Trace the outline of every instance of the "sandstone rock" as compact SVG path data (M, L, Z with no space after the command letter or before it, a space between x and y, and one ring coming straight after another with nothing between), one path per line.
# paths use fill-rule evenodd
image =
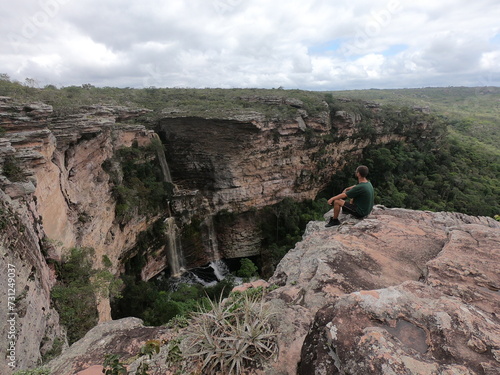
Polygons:
M310 223L302 241L284 257L270 282L281 286L269 295L270 303L280 305L286 302L281 317L292 325L299 322L288 320L289 313L299 305L316 315L306 336L300 354L287 352L288 359L280 359L275 368L282 370L290 367L290 357L301 360L297 370L287 370L287 374L344 374L495 374L499 364L494 354L500 344L500 323L497 315L499 298L496 286L500 280L497 270L500 266L500 224L489 218L480 218L452 213L435 213L377 207L369 217L361 221L348 219L338 229L325 228L322 222ZM294 315L302 324L307 325L307 316Z
M114 222L114 201L108 175L102 168L103 161L111 157L118 148L131 146L134 141L140 146L150 143L154 133L137 124L129 125L118 122L144 114L150 110L103 106L83 106L79 112L63 116L53 116L52 107L38 103L24 105L5 99L4 104L0 103L0 111L3 121L2 126L7 130L6 137L11 144L5 144L4 153L10 152L25 170L25 174L32 174L36 189L31 181L10 183L4 186L4 190L13 198L34 194L37 201L37 211L42 221L45 233L50 239L60 242L62 246L54 249L56 258L60 258L63 250L76 246L85 246L95 248L98 260L107 255L118 270L118 258L134 245L136 235L147 227L148 222L142 217L131 220L124 229Z
M378 209L367 218L361 221L348 219L347 223L331 231L325 230L323 222L311 222L307 227L303 241L290 251L278 266L270 282L281 286L279 293L292 296L300 295L306 307L317 308L340 295L362 289L375 289L400 283L407 280L418 280L424 276L426 262L434 258L441 250L447 239L444 227L438 231L436 221L431 213L418 213L402 210L395 211Z
M313 374L319 368L326 368L332 374L344 372L359 374L363 373L386 374L440 374L447 373L482 374L486 366L494 366L495 362L487 351L500 345L498 323L489 319L476 307L441 293L426 285L412 281L393 287L377 290L356 292L338 299L335 303L319 311L302 350L302 361L299 367L299 374ZM471 341L478 345L483 353L478 353L477 346L471 345Z
M109 178L100 166L117 148L131 145L134 141L141 145L150 143L153 132L140 125L121 124L116 121L143 114L144 110L132 110L121 107L90 107L77 114L60 117L54 116L51 106L41 103L21 104L2 96L0 100L0 123L5 132L4 137L0 139L0 166L3 166L6 157L12 158L22 172L19 181L11 181L5 176L0 176L0 221L2 231L0 237L0 265L3 270L10 264L16 265L16 278L17 346L16 369L23 369L37 365L44 355L51 351L56 341L63 347L66 341L64 331L60 326L57 312L51 307L50 290L55 281L55 272L47 264L45 257L60 260L64 250L74 246L89 246L96 250L98 268L105 253L112 261L117 272L120 266L118 258L123 255L123 251L132 247L139 232L147 228L148 222L142 217L131 221L122 231L114 220L114 201L109 184ZM109 302L105 299L99 304L102 320L110 319ZM0 280L0 296L7 302L7 277ZM6 367L3 352L0 361L0 372L7 375L11 369ZM2 337L6 337L7 326L1 325ZM6 304L1 304L2 317L6 316Z
M86 374L90 373L104 363L105 356L111 354L115 354L119 356L121 362L127 362L127 360L139 355L141 347L149 340L165 340L168 336L166 328L158 327L145 327L140 319L134 318L125 318L119 320L102 323L92 329L80 340L74 344L60 356L47 364L51 371L52 375L72 375L81 371Z
M16 199L24 196L29 195L35 192L35 187L32 182L18 182L20 183L15 182L17 183L12 183L8 185L5 189L5 191L12 199Z
M243 292L249 289L262 287L263 289L268 288L270 284L264 280L255 280L255 281L244 283L233 288L232 291L235 292Z
M223 223L223 225L217 226L217 235L218 247L220 252L224 258L231 258L246 257L259 254L260 250L261 236L261 232L258 227L255 226L256 219L255 212L249 212L238 215L234 215L233 219Z
M104 367L101 365L95 365L83 370L78 372L76 375L102 375L104 371Z
M50 299L50 290L55 281L53 272L47 264L42 254L41 246L43 237L43 231L39 224L34 203L27 197L25 202L21 204L0 190L0 268L5 272L0 279L0 299L5 302L0 305L0 313L2 323L6 323L7 319L14 319L15 325L15 332L9 331L10 325L6 324L0 324L0 333L7 343L8 332L15 333L15 368L8 366L9 361L3 349L0 358L0 374L10 374L13 370L23 369L36 366L41 360L43 355L50 351L57 340L62 346L67 345L64 330L60 327L58 313L53 309ZM8 279L7 269L15 270Z

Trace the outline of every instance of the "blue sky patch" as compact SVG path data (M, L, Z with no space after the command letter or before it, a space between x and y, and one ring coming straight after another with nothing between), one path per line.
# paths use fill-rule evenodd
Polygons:
M382 51L382 53L385 56L392 56L396 55L401 52L407 49L408 47L408 45L404 44L398 44L390 46L387 50Z
M339 49L342 43L342 39L336 39L334 40L328 41L324 43L314 45L309 47L309 53L312 54L323 54L326 52L332 52Z

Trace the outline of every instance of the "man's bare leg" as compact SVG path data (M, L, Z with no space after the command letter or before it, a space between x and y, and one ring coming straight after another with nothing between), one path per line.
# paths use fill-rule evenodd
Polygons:
M333 219L338 219L341 209L345 203L345 201L341 199L339 199L334 201L334 206Z
M333 210L334 212L332 217L331 217L329 222L324 226L329 227L340 225L340 221L338 219L341 209L345 203L346 202L342 199L337 199L333 201L333 206L334 206Z

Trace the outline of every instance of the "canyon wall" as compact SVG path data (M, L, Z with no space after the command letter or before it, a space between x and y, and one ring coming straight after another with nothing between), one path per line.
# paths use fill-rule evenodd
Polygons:
M95 268L101 267L104 254L112 263L111 272L117 272L122 266L118 260L124 251L133 247L139 232L147 228L152 219L138 216L122 227L115 219L115 206L108 175L102 168L103 161L112 157L117 148L130 146L134 142L145 145L150 143L153 132L140 125L120 124L123 117L136 116L144 112L122 108L92 107L82 108L80 113L55 117L51 106L40 103L24 104L15 102L8 98L0 98L0 125L5 132L0 140L0 156L3 172L0 177L2 229L0 240L1 253L1 269L6 270L9 264L14 265L16 270L15 285L15 303L17 338L16 368L32 367L40 362L42 356L50 351L56 339L58 347L64 346L65 336L59 324L58 313L51 307L50 290L55 283L55 270L52 262L61 260L71 247L91 247L95 249ZM104 298L99 305L101 321L110 319L109 302ZM7 301L7 277L0 284L3 301ZM7 373L8 369L2 357L2 373ZM7 314L2 303L2 320ZM2 338L7 336L3 330Z
M18 103L9 98L0 97L0 125L3 131L0 141L2 224L2 235L0 239L2 270L11 264L16 266L16 307L21 313L17 322L18 343L27 343L17 356L18 368L32 367L49 351L57 338L64 343L64 333L59 325L57 315L50 303L50 290L55 282L54 262L59 262L72 247L89 247L95 249L94 266L101 269L108 259L110 272L117 274L123 272L125 262L136 254L137 237L159 220L164 221L169 232L179 234L186 225L199 225L200 248L185 245L184 267L193 267L217 259L257 255L260 251L259 230L253 217L258 209L277 203L286 197L298 200L314 198L326 185L331 175L345 164L348 158L359 155L367 145L406 139L405 129L374 122L369 137L362 137L359 128L362 118L344 111L331 112L325 102L323 110L314 115L308 114L302 102L252 98L268 105L285 105L297 112L290 118L269 117L259 112L206 118L161 116L155 131L145 128L140 119L149 110L110 106L86 106L71 114L55 113L50 105L42 103ZM171 179L175 185L172 197L158 213L151 215L128 212L129 220L118 220L116 212L115 183L103 166L112 161L120 148L146 146L159 136L164 143L168 165L162 162L161 167L166 181ZM183 245L171 239L147 249L141 276L145 281L169 265L168 249L175 247L180 251ZM103 298L99 305L100 321L110 320L109 301ZM404 125L416 132L426 133L429 123L418 122ZM232 218L223 225L214 225L214 218L223 213ZM2 293L9 289L2 284Z
M430 122L421 120L407 122L403 119L389 124L376 120L370 122L359 115L343 111L330 111L327 104L323 102L323 110L313 115L308 114L301 100L284 101L255 97L253 101L271 106L282 105L298 111L295 117L283 119L256 113L229 116L225 118L165 117L159 121L158 131L165 145L167 158L173 181L180 191L186 194L173 204L174 214L182 217L182 211L189 207L190 216L200 216L205 220L221 213L232 213L232 221L226 220L217 232L219 256L223 258L245 257L260 254L259 230L255 212L262 208L278 203L287 197L299 201L315 198L318 193L325 188L334 173L344 167L347 161L355 160L368 145L381 144L403 140L411 134L416 137L427 134L432 126ZM376 104L366 104L366 110L375 113L380 109ZM364 134L363 124L369 124L369 135Z

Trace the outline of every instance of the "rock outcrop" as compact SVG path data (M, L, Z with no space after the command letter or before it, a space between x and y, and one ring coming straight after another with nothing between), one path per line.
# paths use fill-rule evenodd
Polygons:
M42 250L43 246L43 232L40 228L38 217L34 215L35 209L32 201L27 208L24 204L12 199L0 190L0 268L3 273L0 283L0 297L3 302L0 306L0 313L1 317L0 334L4 341L2 353L0 360L0 374L10 374L13 369L27 368L36 366L42 359L42 355L52 350L55 345L61 348L67 346L65 334L59 323L59 316L51 304L50 291L55 282L55 274L45 261Z
M500 263L500 223L485 217L473 217L456 213L437 213L399 209L387 209L378 205L369 217L362 221L342 216L343 225L335 228L324 228L325 222L310 222L302 240L284 257L270 281L267 302L277 313L274 323L277 329L280 350L278 357L259 370L251 370L252 374L280 375L347 374L489 375L500 374L500 319L499 315ZM151 369L159 369L166 374L174 374L180 367L167 367L169 352L166 345L150 361ZM64 356L76 363L85 363L89 366L102 364L102 353L91 358L71 347ZM182 339L182 331L169 330L171 340ZM143 343L158 336L156 332L150 337L142 337ZM131 359L134 354L123 354L123 362ZM56 369L58 365L53 361L51 368ZM130 368L137 368L139 359ZM54 375L68 374L62 370ZM83 365L74 370L85 370Z
M365 221L352 220L333 230L318 222L310 223L303 240L284 257L270 282L281 286L270 294L273 304L282 308L282 327L295 326L294 332L287 332L281 338L283 345L296 349L282 352L281 369L289 374L499 374L500 322L498 313L500 277L497 271L500 266L500 224L492 219L474 217L453 213L434 213L378 207ZM295 320L289 321L287 316L293 316ZM292 364L300 362L296 370ZM315 317L309 326L311 316Z
M81 112L63 116L54 116L51 106L38 103L27 105L16 103L8 98L2 98L0 107L2 118L1 126L5 131L5 145L0 154L9 156L19 171L15 179L2 176L2 189L13 198L32 199L36 200L36 210L47 238L62 245L54 246L50 255L59 260L63 248L67 249L76 246L86 246L94 248L99 259L105 254L113 261L134 241L134 236L147 226L143 217L129 224L129 228L120 228L115 221L114 207L116 203L112 196L109 176L102 168L103 162L113 156L115 151L121 147L130 147L134 141L139 145L150 144L154 132L146 129L143 125L132 125L120 123L121 119L140 115L147 110L134 110L121 107L108 107L98 106L81 108ZM31 184L31 189L21 189Z
M60 260L66 250L74 246L93 247L96 253L96 267L100 267L103 254L112 262L114 272L120 268L118 259L124 251L132 247L139 232L147 228L148 222L143 216L132 220L122 229L115 220L115 201L111 195L109 177L102 169L102 162L112 156L116 149L129 146L134 142L147 145L151 140L153 132L140 125L120 124L120 119L141 114L142 110L129 110L119 107L86 107L79 113L62 117L54 117L52 107L41 103L25 105L4 97L0 99L0 125L4 134L0 141L0 163L2 170L0 177L1 229L0 244L1 252L0 265L2 270L6 270L9 263L15 266L15 284L16 342L15 369L32 367L41 361L42 355L51 352L56 342L59 349L65 346L65 335L59 324L58 314L51 306L50 291L55 282L55 271L49 260ZM105 299L100 306L101 320L110 319L109 303ZM7 302L8 278L4 277L0 282L0 296ZM1 373L6 375L9 370L2 354ZM2 320L7 314L7 304L2 304ZM2 325L2 337L8 337L5 330L10 327Z
M73 375L94 366L98 369L96 373L102 373L101 369L107 355L115 355L119 358L132 358L147 354L141 353L141 349L149 342L154 342L159 348L162 342L164 343L172 338L172 333L167 328L161 327L144 327L141 320L136 318L125 318L123 319L106 322L99 325L88 332L86 336L70 347L72 348L56 359L50 362L50 368L53 374L64 375Z

